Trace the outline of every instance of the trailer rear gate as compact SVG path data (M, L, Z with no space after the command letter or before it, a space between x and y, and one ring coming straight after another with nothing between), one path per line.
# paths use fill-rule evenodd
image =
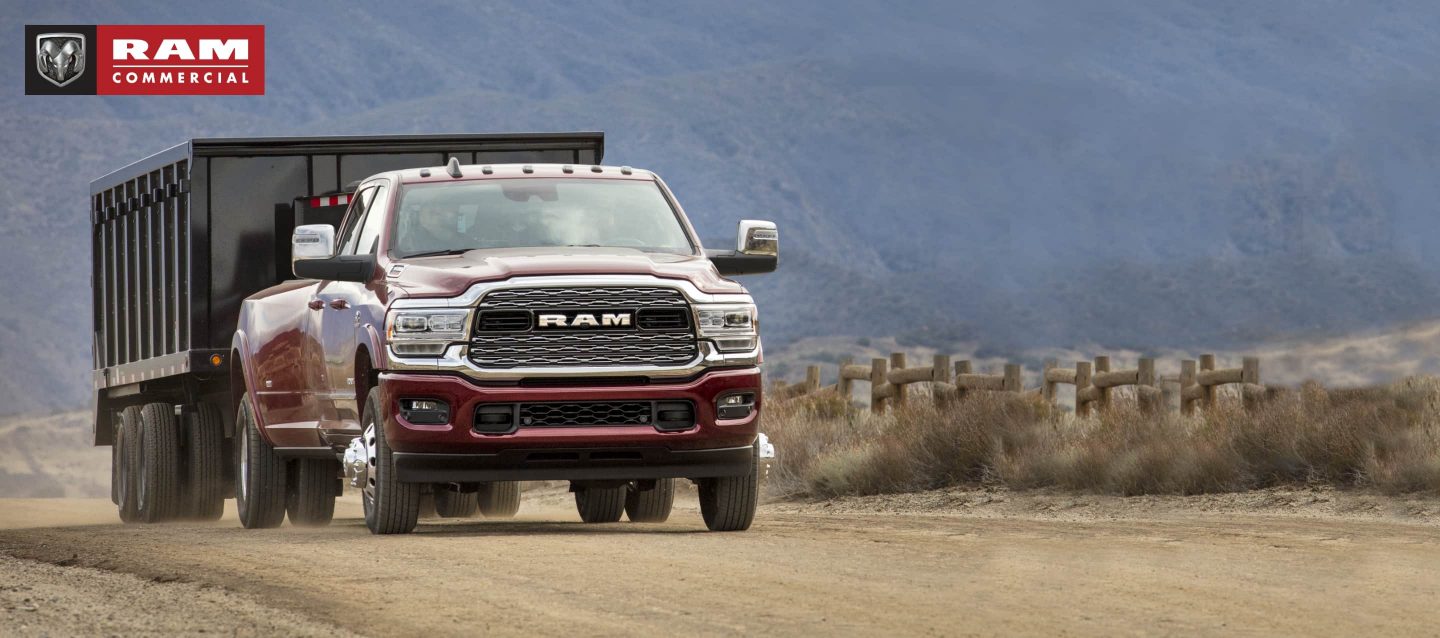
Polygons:
M226 376L228 351L243 298L289 278L289 235L300 217L318 212L296 204L313 196L343 192L344 186L382 171L423 166L442 166L453 156L465 164L510 163L550 163L597 164L603 160L603 133L195 139L166 150L91 182L93 325L93 387L97 394L95 444L110 443L109 413L158 392L193 395L204 378Z

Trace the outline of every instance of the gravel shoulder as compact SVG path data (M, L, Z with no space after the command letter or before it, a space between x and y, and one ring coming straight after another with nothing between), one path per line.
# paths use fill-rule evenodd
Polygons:
M593 635L878 634L992 635L997 634L1433 634L1440 618L1433 603L1440 591L1440 542L1433 505L1419 499L1301 490L1208 497L1137 499L957 490L900 496L764 505L751 532L728 534L705 533L693 501L683 500L669 523L583 525L563 491L528 492L517 520L426 521L411 537L373 537L365 531L354 499L343 500L336 525L322 529L241 530L230 515L220 523L121 527L107 500L0 500L1 627L19 619L31 633L90 635L118 633L284 633L306 635L588 634ZM21 609L27 596L38 610Z

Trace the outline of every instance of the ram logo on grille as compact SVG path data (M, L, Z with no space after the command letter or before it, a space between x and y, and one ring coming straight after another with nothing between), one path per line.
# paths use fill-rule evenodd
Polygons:
M625 312L621 313L600 313L598 319L596 314L588 313L549 313L539 314L537 318L537 326L541 328L559 328L568 327L573 328L604 327L615 328L628 327L632 326L631 313Z

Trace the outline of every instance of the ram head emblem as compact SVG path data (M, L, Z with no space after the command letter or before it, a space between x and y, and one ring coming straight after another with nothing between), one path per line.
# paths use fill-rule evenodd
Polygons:
M73 33L50 33L37 36L36 43L36 63L38 72L47 80L59 87L64 87L82 75L86 65L86 44L84 35Z

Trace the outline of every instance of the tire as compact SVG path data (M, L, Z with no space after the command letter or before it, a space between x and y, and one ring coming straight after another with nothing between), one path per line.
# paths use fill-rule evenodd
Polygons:
M639 490L632 484L628 487L625 502L625 511L629 521L637 523L661 523L667 520L671 512L674 500L675 479L658 479L652 489L643 491Z
M178 428L171 404L151 403L141 407L140 461L136 477L138 487L137 494L140 520L150 523L162 522L177 517L181 508L179 447L180 441Z
M575 492L576 506L584 523L604 523L617 522L620 518L624 511L627 487L623 485L615 488L582 488Z
M224 460L224 436L223 423L218 409L211 403L200 403L190 424L183 428L185 445L184 464L184 517L207 522L217 520L223 515L225 495Z
M112 455L115 459L114 477L118 512L123 523L134 523L140 521L139 503L136 483L139 461L139 445L141 438L141 409L138 405L127 408L120 414L113 443Z
M241 525L247 529L277 528L284 520L286 503L287 469L285 461L276 454L273 448L263 437L254 418L249 396L242 397L236 421L237 427L235 450L236 506Z
M365 403L362 419L366 447L371 451L369 485L361 492L364 503L366 527L374 534L400 534L412 532L416 526L420 507L421 483L401 483L396 479L393 455L385 438L384 429L379 417L379 389L370 389Z
M326 459L301 459L293 462L287 494L286 511L292 525L306 527L319 527L329 525L333 519L336 497L336 484L340 470L338 462Z
M708 529L712 531L742 531L748 529L753 521L758 499L758 486L757 465L753 456L749 473L739 476L703 479L699 481L698 490L702 516Z
M434 507L439 517L454 518L472 518L478 513L479 505L477 494L473 493L465 493L454 491L443 485L435 485L434 490Z
M486 518L512 518L517 513L520 506L520 481L500 481L482 484L477 493L479 510Z

